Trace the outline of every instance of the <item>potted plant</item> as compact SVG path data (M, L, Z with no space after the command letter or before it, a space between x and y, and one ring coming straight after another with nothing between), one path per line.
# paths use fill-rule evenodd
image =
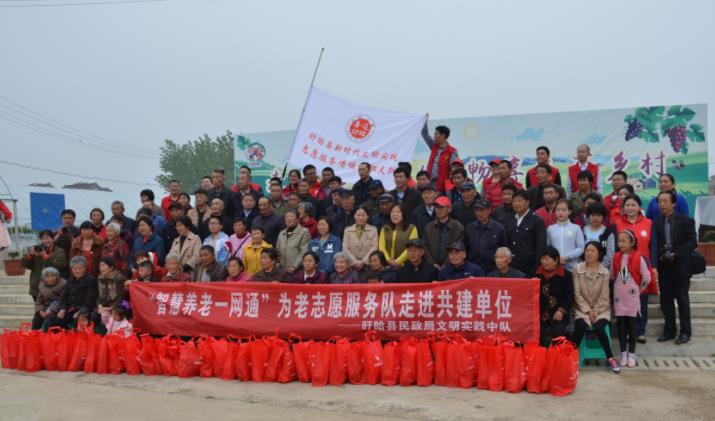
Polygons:
M11 252L8 252L8 259L3 260L5 274L8 276L19 276L24 275L25 269L22 265L19 256L19 252L15 251Z

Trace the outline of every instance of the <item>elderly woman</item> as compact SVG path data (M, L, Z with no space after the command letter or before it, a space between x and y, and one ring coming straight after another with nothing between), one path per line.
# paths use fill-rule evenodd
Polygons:
M308 230L310 234L311 239L315 239L318 235L317 222L313 217L314 213L314 209L312 204L308 202L301 202L299 206L298 205L298 210L300 225Z
M55 245L53 233L48 230L44 230L39 233L40 244L30 248L28 254L22 258L21 262L23 266L31 271L30 276L30 283L29 294L36 300L43 270L48 267L52 267L61 272L65 271L67 267L67 258L64 249Z
M369 259L370 268L378 277L379 283L393 283L397 282L397 272L390 267L388 262L383 252L381 251L375 251L370 254Z
M154 252L157 258L159 265L163 265L165 254L165 245L161 237L153 232L154 228L154 224L151 219L145 216L140 216L137 222L137 235L135 236L132 251L132 262L137 252L142 251L149 253L150 252Z
M90 221L85 221L80 226L80 236L74 239L71 245L69 255L70 259L76 256L83 256L87 261L87 271L91 273L93 276L97 276L98 272L99 259L101 258L102 249L104 245L104 241L96 234L94 226Z
M168 253L178 256L181 270L187 273L193 271L199 261L199 253L202 243L199 237L191 231L192 225L191 219L187 216L181 216L174 222L178 236L174 240Z
M606 355L608 367L615 373L620 372L620 367L613 355L609 338L605 331L605 327L610 324L611 313L610 294L610 271L601 263L605 253L599 241L590 241L585 244L584 253L585 261L577 265L572 272L574 292L574 330L570 339L579 347L585 333L589 328L594 331Z
M285 270L290 274L294 273L301 267L303 254L310 240L310 235L308 230L299 225L298 215L296 211L290 209L286 211L284 216L286 228L279 233L275 248L278 253L280 267Z
M101 252L101 258L109 257L113 259L115 263L115 269L117 270L126 276L130 275L129 265L130 253L129 245L121 238L121 228L119 224L113 221L105 226L106 239Z
M227 270L227 277L224 282L245 282L250 280L251 275L246 271L243 262L239 258L235 257L231 257L228 261Z
M32 322L32 329L37 330L41 329L46 320L51 320L56 317L59 307L59 303L67 283L65 279L61 278L58 270L53 267L47 267L42 270L41 279L39 285L37 298L35 302L35 313Z
M97 235L104 240L106 238L104 220L105 216L103 210L99 208L93 208L90 212L90 222L91 222L96 235Z
M302 284L325 284L328 276L323 272L319 270L320 257L314 251L307 251L303 256L303 262L302 269L293 274L291 279L291 283Z
M59 310L56 319L47 323L48 327L55 326L60 326L64 328L68 328L75 325L80 312L89 314L94 310L96 305L98 288L96 278L89 273L87 269L87 259L83 256L76 256L71 259L69 264L71 273L59 304Z
M261 270L256 273L251 277L251 281L256 282L285 282L288 277L288 275L280 266L277 260L278 258L278 254L276 250L271 248L267 248L262 251L260 257Z
M192 276L182 270L181 259L179 255L170 252L165 259L165 267L167 271L166 275L161 279L161 282L192 282Z
M374 251L378 250L378 233L376 227L368 224L369 215L366 209L361 207L354 212L355 224L346 228L343 237L343 252L347 255L353 269L361 272L369 263L369 255Z
M128 278L117 269L114 259L110 257L104 257L100 260L99 267L99 275L97 279L97 309L91 313L91 318L96 327L100 327L106 325L109 321L113 307L122 303L125 291L124 286Z
M540 280L541 289L540 302L541 324L541 342L543 346L548 346L553 338L565 335L565 331L567 326L574 299L574 286L571 272L566 271L561 261L559 251L552 246L547 246L541 254L541 264L535 274Z
M346 252L336 253L334 260L335 272L329 275L328 283L333 284L348 284L361 283L360 276L351 266L351 258Z

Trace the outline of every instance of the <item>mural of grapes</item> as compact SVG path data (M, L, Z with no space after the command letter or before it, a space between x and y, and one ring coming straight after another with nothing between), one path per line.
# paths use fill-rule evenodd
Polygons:
M702 125L689 122L695 117L695 112L689 108L677 105L668 108L667 113L665 107L643 107L636 109L634 114L626 116L624 120L628 124L625 137L626 142L638 138L650 143L657 143L667 136L674 152L688 154L689 142L705 142L705 136Z

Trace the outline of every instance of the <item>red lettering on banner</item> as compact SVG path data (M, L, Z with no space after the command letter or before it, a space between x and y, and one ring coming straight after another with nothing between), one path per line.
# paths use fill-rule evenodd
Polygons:
M419 337L436 332L458 332L469 337L498 333L517 341L537 340L539 333L539 282L535 280L509 280L486 278L471 278L463 280L438 283L418 284L301 285L270 283L133 283L130 290L136 327L148 333L163 335L169 334L182 336L271 335L277 331L284 336L294 332L306 339L328 339L336 335L359 340L367 330L376 330L382 339L398 339L406 333Z

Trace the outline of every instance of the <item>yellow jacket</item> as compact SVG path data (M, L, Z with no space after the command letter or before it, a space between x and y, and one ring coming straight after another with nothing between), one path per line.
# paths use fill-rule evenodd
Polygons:
M243 259L246 272L252 275L260 271L261 270L260 257L263 250L270 248L272 248L272 246L264 240L259 247L255 247L252 242L247 243L244 247Z
M418 239L418 231L414 225L410 224L408 228L407 227L408 234L405 239L401 234L402 238L398 239L398 232L402 231L404 234L404 230L394 230L390 225L385 225L381 230L379 237L379 250L383 252L388 261L393 259L402 266L407 260L407 253L406 242L413 239Z

